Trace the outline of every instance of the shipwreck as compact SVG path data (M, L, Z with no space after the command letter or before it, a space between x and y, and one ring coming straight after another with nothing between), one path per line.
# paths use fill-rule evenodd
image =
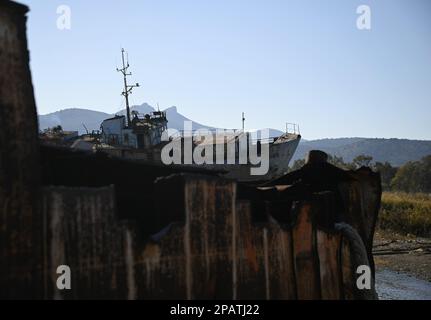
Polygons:
M122 48L122 67L116 70L122 73L124 86L122 93L124 97L126 107L125 114L118 114L111 118L105 119L100 126L100 133L87 140L86 144L78 143L71 146L75 149L84 149L107 153L111 156L138 161L152 162L158 164L204 168L218 173L221 177L233 179L242 182L254 182L269 181L280 177L288 172L288 166L301 138L297 124L286 125L286 132L276 137L271 137L268 130L262 130L255 132L248 132L244 130L244 113L243 115L243 129L207 129L193 130L192 123L184 122L184 130L179 131L168 127L169 120L165 112L159 110L148 114L140 114L135 110L131 111L129 104L129 96L134 88L139 87L139 83L129 86L127 78L132 74L128 71L130 66L125 57L125 52Z

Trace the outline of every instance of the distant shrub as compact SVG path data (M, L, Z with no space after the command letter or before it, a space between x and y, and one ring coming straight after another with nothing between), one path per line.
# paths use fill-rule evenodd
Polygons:
M398 190L408 192L422 192L431 193L431 155L430 155L423 158L419 161L409 162L399 168L397 172L391 182L391 190Z
M392 190L391 189L391 182L395 176L398 170L398 168L394 167L388 162L380 163L382 162L376 162L373 166L374 171L379 172L381 176L381 181L383 190L388 191Z
M427 194L410 194L399 192L384 192L382 196L382 202L378 225L382 229L388 229L406 234L409 233L414 235L427 237L431 236L431 196Z

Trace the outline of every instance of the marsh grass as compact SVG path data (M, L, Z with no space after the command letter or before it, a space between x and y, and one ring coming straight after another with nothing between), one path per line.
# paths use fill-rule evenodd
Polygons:
M419 193L414 194L398 192L383 192L382 199L381 208L379 216L378 227L382 229L391 230L406 234L411 234L423 237L431 237L431 195L427 194Z

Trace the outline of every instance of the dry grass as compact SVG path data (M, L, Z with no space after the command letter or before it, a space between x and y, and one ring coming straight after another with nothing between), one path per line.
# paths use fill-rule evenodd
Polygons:
M382 196L382 202L378 226L382 229L387 229L406 234L412 234L418 236L431 237L431 195L425 194L412 194L397 192L384 192Z

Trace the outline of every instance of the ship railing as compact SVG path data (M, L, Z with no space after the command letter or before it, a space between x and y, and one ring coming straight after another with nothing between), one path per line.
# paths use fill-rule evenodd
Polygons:
M291 134L293 134L300 135L300 129L299 124L293 123L286 123L286 133Z
M178 138L182 138L186 136L189 137L193 137L196 132L196 130L187 130L189 131L183 130L176 130L171 134L169 134L169 137L173 139ZM254 138L252 134L249 135L249 140L252 144L256 144L259 142L263 144L269 143L273 143L274 141L278 139L278 137L258 138ZM238 134L242 132L242 130L238 129L234 129L231 131L235 134ZM216 130L208 130L209 133L216 134Z

